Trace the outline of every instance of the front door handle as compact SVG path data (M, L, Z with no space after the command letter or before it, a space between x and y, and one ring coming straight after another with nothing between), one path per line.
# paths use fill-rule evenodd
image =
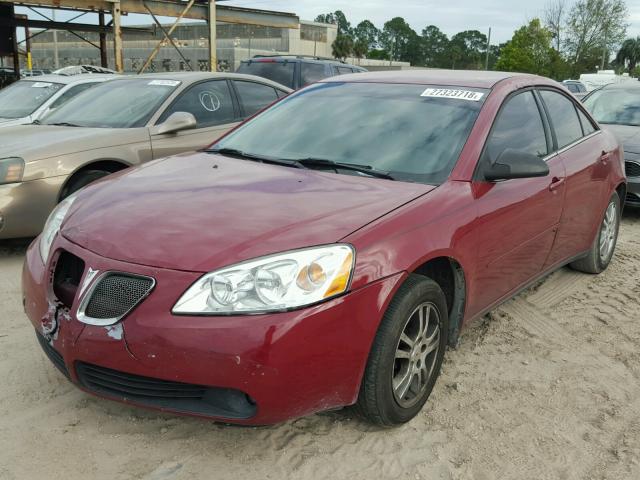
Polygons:
M551 183L548 188L550 189L548 190L553 192L555 191L564 185L565 181L565 178L554 177L551 182Z
M610 158L612 153L611 151L607 152L606 151L602 151L601 155L599 158L600 162L606 165L608 162Z

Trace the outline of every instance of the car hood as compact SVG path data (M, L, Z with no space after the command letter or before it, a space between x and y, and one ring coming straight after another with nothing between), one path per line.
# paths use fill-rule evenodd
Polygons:
M19 118L0 118L0 128L9 127L18 125L22 125L26 123L29 123L30 121L29 117L23 117Z
M220 156L202 152L159 160L117 174L83 190L76 199L62 227L62 235L69 240L102 256L127 262L172 269L204 272L245 260L277 252L338 241L357 229L408 202L433 190L433 186L271 165Z
M141 129L122 129L100 128L67 127L63 126L36 125L29 124L4 128L0 128L0 158L15 156L22 157L27 163L41 159L123 144L132 143L141 139Z
M640 154L640 126L618 125L610 125L603 125L604 128L612 132L620 142L622 142L625 152L637 153Z

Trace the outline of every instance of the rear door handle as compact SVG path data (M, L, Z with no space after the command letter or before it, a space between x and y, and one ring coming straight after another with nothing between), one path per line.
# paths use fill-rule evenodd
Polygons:
M565 178L554 177L551 182L551 183L548 188L549 188L549 191L554 191L563 186L565 182Z

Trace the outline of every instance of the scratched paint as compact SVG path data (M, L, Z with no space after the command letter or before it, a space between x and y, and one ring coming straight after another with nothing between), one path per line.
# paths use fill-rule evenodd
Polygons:
M105 328L108 336L116 340L122 340L123 336L123 328L121 324L115 324L117 325L107 326Z

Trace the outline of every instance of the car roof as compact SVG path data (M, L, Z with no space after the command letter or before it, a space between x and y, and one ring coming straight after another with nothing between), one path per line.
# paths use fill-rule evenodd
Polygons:
M189 84L204 80L213 79L238 79L255 81L261 83L268 84L276 88L290 92L292 91L290 88L268 79L252 75L231 73L227 72L173 72L147 73L139 75L126 75L118 77L113 80L117 81L140 78L156 79L161 80L174 80Z
M636 81L630 80L627 81L618 83L613 83L607 84L600 88L609 90L610 89L627 89L640 88L640 80Z
M309 62L314 63L329 64L338 66L353 67L365 71L367 70L363 67L348 63L340 60L328 58L310 56L298 55L257 55L249 59L244 60L240 63L247 63L254 62L258 63L267 61L267 60L275 62Z
M118 78L112 74L80 74L72 76L53 74L46 74L44 75L34 76L22 79L19 81L46 82L57 83L66 85L75 83L88 81L92 79L100 79L98 80Z
M413 69L411 70L401 70L361 73L328 78L320 81L324 82L387 83L430 85L443 85L462 86L478 88L491 88L500 81L516 77L523 79L537 80L541 83L549 83L550 80L540 76L510 72L455 70L425 69Z

